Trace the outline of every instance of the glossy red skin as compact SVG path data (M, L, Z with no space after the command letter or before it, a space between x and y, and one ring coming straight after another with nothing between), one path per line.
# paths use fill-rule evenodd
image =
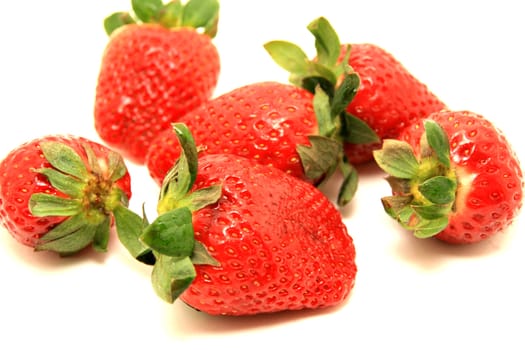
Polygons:
M182 300L197 309L213 315L246 315L291 310L323 308L339 304L347 298L353 288L357 269L355 262L355 247L338 210L321 192L311 185L274 168L265 166L243 157L219 154L200 157L195 189L222 183L224 193L218 203L201 209L193 214L195 238L204 244L212 256L221 263L219 267L208 265L196 265L197 275L195 280L181 296Z
M112 36L105 50L99 73L94 112L95 127L102 140L133 162L140 164L144 163L147 150L153 138L184 114L195 108L211 97L218 81L220 66L219 54L210 37L190 28L168 29L155 24L128 25L119 30Z
M27 246L34 247L39 239L57 225L64 221L68 217L57 217L53 216L41 217L34 217L27 208L31 195L35 193L45 193L66 198L69 197L52 187L46 177L31 170L46 167L52 167L44 157L39 145L43 141L53 141L60 142L73 148L84 160L86 165L88 164L84 149L82 145L87 144L92 148L97 158L104 159L107 165L108 148L104 146L84 138L68 135L50 135L27 142L12 150L0 163L0 220L4 226L16 240ZM131 199L130 175L127 173L114 184L121 188L127 196Z
M202 147L202 154L230 153L254 159L261 164L271 165L303 180L307 180L296 149L297 145L309 145L307 135L318 134L317 120L313 108L313 95L307 91L289 84L274 82L262 82L241 87L209 101L178 120L185 123L191 131L195 139L196 145ZM180 147L174 132L169 128L153 141L148 153L146 164L152 177L157 183L161 183L164 176L180 155Z
M360 77L360 85L357 93L346 110L353 115L365 121L377 134L381 140L388 138L397 138L402 129L429 114L445 108L445 104L441 101L429 90L427 86L417 79L394 57L382 48L372 44L352 44L349 64ZM356 164L364 163L373 160L372 151L381 147L381 143L367 145L361 145L345 144L345 151L351 163ZM345 56L346 50L344 45L340 59Z
M459 184L457 199L455 205L456 210L449 217L449 225L435 237L446 242L457 244L472 243L483 240L505 230L512 222L522 207L523 193L523 176L519 161L504 135L489 121L480 115L469 112L461 112L443 111L431 114L428 118L437 121L448 135L450 143L451 162L458 176ZM422 121L405 129L400 135L400 139L405 140L419 153L419 141L423 131Z

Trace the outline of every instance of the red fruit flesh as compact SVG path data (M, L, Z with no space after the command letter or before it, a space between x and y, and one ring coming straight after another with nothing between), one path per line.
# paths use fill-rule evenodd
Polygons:
M199 170L194 189L200 188L219 183L223 184L223 195L217 204L209 206L194 213L193 219L195 238L203 243L214 258L220 262L221 266L196 265L197 277L187 290L181 295L181 299L193 307L211 314L241 315L332 306L342 302L353 288L356 271L354 246L338 211L322 194L309 184L284 174L277 169L260 165L246 159L229 155L208 155L200 158Z
M65 198L69 197L52 187L44 175L32 171L44 167L52 167L43 154L39 145L41 141L54 141L63 143L74 149L82 158L88 164L83 144L90 145L96 156L107 161L107 155L108 149L104 146L85 139L71 136L47 136L23 144L10 152L0 163L0 218L2 223L16 240L27 246L34 247L39 239L57 225L64 221L67 217L56 216L36 217L30 213L28 204L31 196L36 193L44 193ZM122 189L129 199L131 196L130 177L127 173L115 184ZM101 166L105 163L101 160Z
M429 118L438 122L448 135L450 142L451 161L459 181L454 210L450 215L448 227L438 234L437 238L450 243L471 243L480 241L506 229L513 221L522 206L523 188L523 176L518 159L503 134L487 120L481 116L470 112L443 112L430 114ZM407 142L419 153L419 143L423 130L421 122L402 131L399 138Z
M254 159L258 162L278 168L292 175L306 180L299 156L296 150L297 145L309 145L308 135L317 134L317 122L313 108L313 95L306 90L291 85L274 82L265 82L244 86L211 100L182 117L178 121L186 124L193 134L197 146L202 148L202 154L230 153ZM161 183L163 178L180 154L180 149L177 138L172 130L166 130L153 142L149 150L146 163L152 177L157 183Z
M364 121L376 132L380 139L391 138L397 138L402 129L433 112L437 112L445 107L444 103L439 100L426 86L412 75L400 62L384 49L372 44L351 44L349 64L360 77L360 86L358 92L347 108L348 112ZM381 143L369 145L355 145L349 144L345 145L345 151L351 163L358 164L373 160L372 151L381 147ZM346 47L342 47L341 60L346 53Z
M147 150L152 140L162 131L169 128L172 122L210 98L217 83L220 67L218 53L209 36L200 34L196 30L188 28L168 29L156 24L126 25L114 33L105 51L101 65L96 93L95 113L95 127L100 136L107 144L116 149L125 157L137 163L144 163Z

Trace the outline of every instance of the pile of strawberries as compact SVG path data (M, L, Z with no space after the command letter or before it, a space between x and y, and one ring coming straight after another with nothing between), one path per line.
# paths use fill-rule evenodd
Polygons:
M264 44L274 61L290 73L289 83L265 81L242 86L217 97L212 97L220 72L220 56L212 40L217 31L219 7L218 0L171 1L165 4L160 0L136 0L132 12L113 13L104 23L110 39L102 58L94 108L95 128L105 145L74 135L46 135L14 148L0 163L0 220L16 240L38 251L53 251L65 257L90 247L105 253L112 229L133 258L152 267L152 285L158 296L169 302L180 299L197 310L219 315L244 315L338 305L350 295L356 279L355 247L338 208L349 204L358 188L357 165L373 161L386 173L393 192L381 199L386 213L419 238L433 237L454 245L479 242L507 229L522 207L523 176L519 161L505 137L490 121L472 111L452 111L388 52L373 44L343 44L326 18L317 18L306 27L315 38L316 56L310 59L296 44L277 40ZM124 160L146 166L159 187L158 216L152 220L128 209L132 181ZM318 187L336 173L342 174L337 202L333 204Z

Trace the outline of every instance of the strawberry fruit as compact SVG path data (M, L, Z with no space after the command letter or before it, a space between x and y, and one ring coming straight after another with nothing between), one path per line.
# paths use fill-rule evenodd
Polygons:
M16 240L39 251L45 250L57 252L61 255L68 255L78 252L91 243L96 251L106 251L111 228L117 220L117 226L124 227L130 222L140 220L138 216L130 212L127 207L131 195L129 174L121 156L105 146L83 138L69 135L50 135L27 142L12 150L0 163L0 216L2 223Z
M172 302L178 298L198 310L215 315L245 315L310 308L314 309L336 305L346 299L354 285L356 270L354 245L340 214L330 201L312 185L287 174L276 168L262 165L251 159L231 154L208 154L198 155L192 135L184 124L176 124L175 128L183 150L178 161L165 178L161 188L158 210L159 216L145 228L138 240L152 250L156 259L152 273L153 288L162 299Z
M344 143L345 152L351 164L364 163L373 160L372 151L381 146L381 140L388 138L396 138L404 127L436 111L442 110L446 106L420 81L413 76L399 61L382 48L372 44L341 44L337 33L325 18L321 17L309 23L307 28L314 35L317 55L313 60L309 60L305 52L295 44L285 41L272 41L265 44L265 48L278 64L291 73L290 80L293 84L312 90L312 76L324 82L325 88L339 84L341 74L346 70L358 75L360 82L358 90L346 109L347 114L365 122L376 134L379 140L371 139Z
M404 227L415 232L415 236L420 238L435 237L443 241L455 244L474 243L485 239L505 230L513 221L522 206L523 188L523 175L516 155L501 131L481 115L466 111L442 111L431 114L424 122L420 121L406 128L400 135L400 140L385 140L383 148L373 152L379 166L389 174L388 180L392 188L393 195L382 198L384 210Z
M315 95L304 89L292 85L269 81L250 84L233 90L207 102L179 119L179 122L186 124L192 133L203 154L230 153L253 159L262 164L272 166L300 179L317 184L329 178L339 166L346 177L341 186L338 203L344 205L350 201L357 187L356 173L344 159L342 144L345 129L352 122L339 118L340 111L345 108L357 85L354 75L348 75L342 84L342 88L334 92L332 102L324 91L317 89ZM146 164L153 179L160 183L179 155L181 150L176 135L169 129L154 140L148 152Z
M216 0L190 0L184 5L179 1L171 1L165 5L161 0L132 0L133 13L117 12L105 19L105 26L110 38L103 55L97 85L94 111L95 127L102 140L130 160L143 165L147 150L152 139L163 130L169 128L171 122L198 106L211 97L218 81L220 66L219 54L212 40L217 31L219 5Z

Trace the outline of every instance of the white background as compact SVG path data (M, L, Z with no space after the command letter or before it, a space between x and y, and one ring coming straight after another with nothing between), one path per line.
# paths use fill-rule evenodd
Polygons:
M213 317L194 311L180 302L171 305L159 300L150 287L149 268L133 261L113 237L108 254L85 253L65 260L47 253L37 253L15 242L5 230L0 229L0 348L27 349L33 346L58 349L78 348L84 349L151 346L177 349L183 346L240 349L267 348L289 344L295 348L336 347L359 349L442 349L476 348L525 349L523 326L525 312L523 211L506 233L480 244L461 247L448 246L433 240L415 240L384 215L378 198L389 193L381 172L373 166L360 168L360 186L354 202L343 213L357 250L358 275L353 293L346 303L334 309L237 318ZM344 42L373 42L388 50L453 109L468 109L486 116L503 130L524 162L525 144L520 123L523 118L525 16L518 1L328 1L244 1L222 0L219 33L215 40L221 56L222 70L216 95L245 84L266 80L287 81L287 73L274 64L261 45L270 40L281 39L297 42L313 55L313 39L305 26L318 15L328 17ZM72 133L99 140L93 126L93 100L99 64L107 39L102 26L103 17L114 11L130 9L128 0L80 1L62 0L40 1L9 1L2 5L0 28L0 158L20 143L50 133ZM144 202L152 212L158 192L144 168L129 163L133 187L132 208L138 210Z

